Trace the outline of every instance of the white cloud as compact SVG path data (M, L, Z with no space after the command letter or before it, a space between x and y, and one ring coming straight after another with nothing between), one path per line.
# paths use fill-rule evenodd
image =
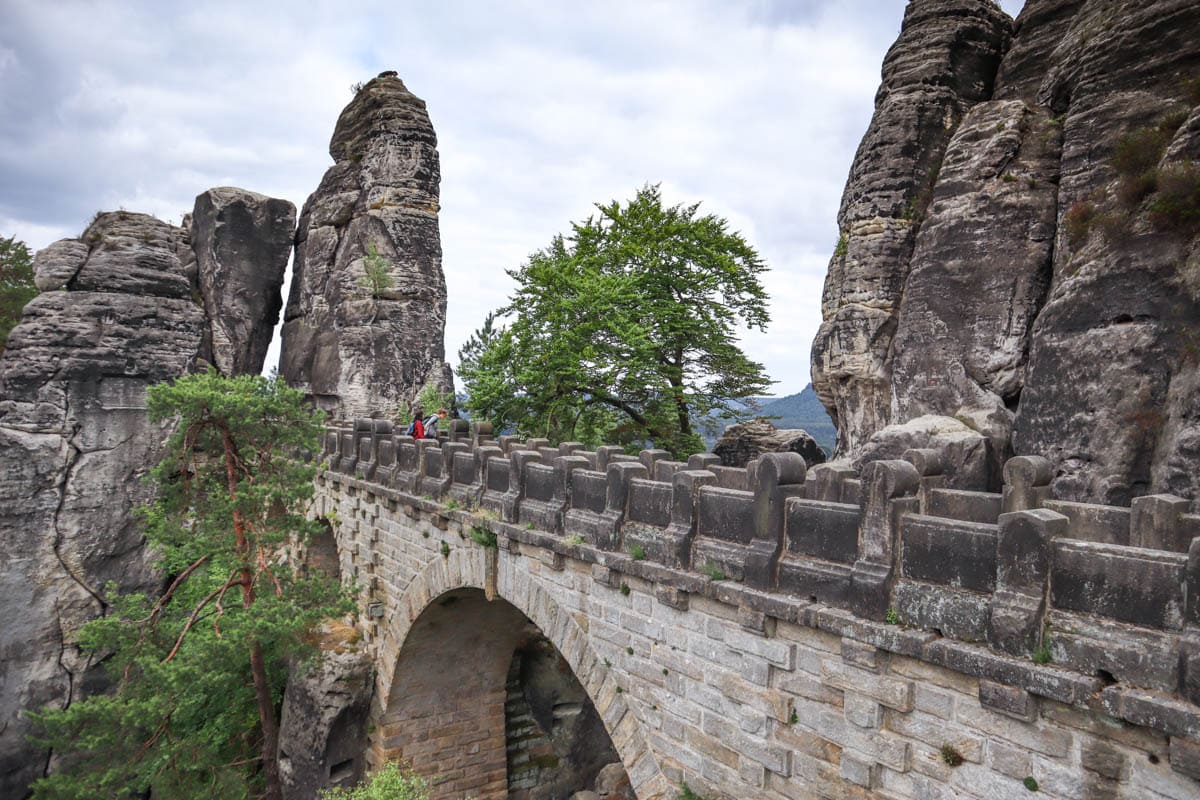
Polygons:
M702 209L724 215L759 248L773 270L768 279L774 321L768 333L744 337L750 356L766 363L780 393L799 391L808 380L809 347L819 321L820 288L836 235L835 213L854 150L869 120L883 55L898 32L904 0L796 0L577 3L377 2L307 4L220 2L182 7L152 2L95 3L4 0L5 23L0 31L0 229L41 247L64 234L77 235L97 208L125 207L176 220L208 186L237 185L302 204L329 165L328 140L352 83L393 68L428 105L442 156L442 236L449 302L446 342L449 359L489 310L503 303L512 284L504 273L600 202L627 198L644 182L661 182L669 202L703 201Z

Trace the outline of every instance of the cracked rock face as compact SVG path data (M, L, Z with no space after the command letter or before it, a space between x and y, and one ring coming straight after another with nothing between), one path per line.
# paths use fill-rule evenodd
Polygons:
M99 215L80 238L58 241L35 255L35 281L41 292L27 306L0 360L0 564L0 737L0 797L18 797L47 768L47 755L25 742L28 726L19 711L51 705L61 706L103 687L105 675L74 646L75 630L104 612L103 590L111 580L123 591L158 592L162 580L150 564L133 510L151 498L143 477L160 459L169 426L149 423L145 411L148 386L183 375L214 359L224 372L259 371L281 301L279 289L291 239L292 205L235 189L216 189L199 197L194 226L177 227L143 214L112 212ZM188 229L198 232L201 241L192 243Z
M147 562L132 509L149 498L141 479L158 459L166 430L145 419L146 389L150 384L188 372L196 363L204 333L204 311L194 302L185 267L190 255L186 231L145 215L117 212L100 215L79 240L63 240L37 254L35 266L40 293L27 307L0 362L0 530L5 567L0 574L0 700L0 796L21 797L26 784L43 773L47 757L23 741L29 730L19 710L66 704L100 682L99 670L72 645L73 631L103 611L102 588L111 580L127 591L157 591L160 579Z
M305 389L318 405L341 417L368 416L392 413L398 405L412 400L427 382L449 391L449 367L443 362L446 297L437 214L440 177L436 138L423 101L411 94L395 73L384 73L367 83L340 115L329 149L335 162L304 207L297 231L293 282L285 315L280 372L290 384ZM368 275L373 269L387 276L383 283L372 285Z
M224 374L253 374L261 371L282 304L281 292L286 266L291 253L296 224L296 208L291 202L231 187L209 189L197 197L192 217L191 240L196 257L199 285L209 323L211 362Z
M1195 341L1200 341L1200 254L1195 226L1164 224L1159 208L1165 181L1138 184L1117 168L1117 155L1129 137L1159 130L1149 166L1159 176L1193 169L1200 154L1200 115L1187 79L1200 75L1200 6L1188 0L1029 0L1012 26L988 0L912 0L900 37L888 55L874 116L847 181L839 222L843 240L830 264L823 302L823 323L813 348L814 387L839 426L839 456L862 460L876 431L926 415L953 417L986 438L992 489L1003 461L1011 455L1044 455L1057 466L1051 490L1057 498L1127 504L1134 496L1162 491L1195 498L1200 491L1200 412ZM923 195L919 178L928 163L928 189Z
M292 664L283 703L280 731L280 770L286 800L312 800L323 790L337 786L350 788L362 779L365 770L362 755L367 746L367 721L373 690L373 662L369 654L356 649L348 649L344 652L324 651L309 665Z

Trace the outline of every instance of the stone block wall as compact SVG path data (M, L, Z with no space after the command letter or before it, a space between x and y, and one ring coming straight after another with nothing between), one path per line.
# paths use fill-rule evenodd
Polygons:
M1198 559L1179 552L1096 543L1068 536L1075 524L1063 514L1033 506L1038 484L1016 477L999 496L1002 512L994 522L976 521L996 498L981 497L967 520L922 513L933 477L919 457L870 469L862 478L797 469L789 459L767 456L743 472L744 489L724 488L703 464L670 466L670 482L648 480L664 460L651 452L634 461L567 445L537 450L456 429L442 446L391 436L397 453L411 446L410 475L396 465L391 486L365 480L357 445L353 471L342 472L339 434L319 491L317 513L335 512L344 575L354 571L381 615L362 619L378 661L377 717L397 726L423 726L399 691L409 642L419 643L421 614L447 592L469 586L491 592L526 615L559 648L596 705L640 798L673 797L680 782L713 797L1028 797L1027 777L1048 797L1186 798L1199 793L1200 711L1190 698L1193 593ZM1079 614L1062 592L1076 568L1060 553L1073 549L1102 576L1165 574L1172 580L1143 586L1143 593L1175 599L1179 614L1159 612L1156 624L1117 603ZM452 452L445 504L398 487L425 484L420 458L432 449ZM743 580L698 572L719 556L738 563ZM499 549L483 548L468 536L473 525L495 532ZM375 761L398 754L381 731L372 742ZM1188 526L1192 515L1179 513L1164 523ZM504 674L492 687L503 695Z

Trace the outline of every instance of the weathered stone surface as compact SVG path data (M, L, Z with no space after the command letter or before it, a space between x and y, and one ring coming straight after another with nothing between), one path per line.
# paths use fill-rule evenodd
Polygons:
M1200 154L1200 122L1192 83L1200 63L1200 6L1186 0L1121 1L1029 0L1014 26L1011 47L997 22L999 61L953 56L969 40L977 57L982 39L959 33L948 39L933 32L976 31L989 13L973 5L915 1L908 6L905 27L888 57L874 118L855 159L838 219L843 239L831 262L823 302L824 321L814 345L814 385L839 426L839 454L858 458L875 430L925 414L956 416L989 438L994 468L1010 454L1047 456L1055 470L1049 493L1056 498L1126 505L1138 495L1162 491L1194 499L1200 482L1200 325L1200 242L1187 216L1197 200L1175 200L1190 210L1171 214L1166 191L1194 176ZM1119 168L1130 152L1140 153L1147 165ZM969 65L981 69L978 86L964 80ZM929 192L921 195L922 169Z
M1030 328L1049 284L1055 227L1059 134L1047 111L1016 101L978 103L967 113L948 146L932 201L918 235L903 296L893 348L892 379L900 421L931 413L970 419L974 427L991 440L997 468L1008 454L1012 420L1023 387Z
M279 758L280 772L286 800L315 800L323 789L352 786L363 777L365 765L361 756L366 744L367 717L373 692L373 664L369 655L356 647L323 651L313 664L293 664L284 698L280 727Z
M826 461L825 452L806 431L798 429L778 429L767 419L755 419L749 421L728 426L711 451L720 458L723 466L744 467L752 460L765 453L793 452L801 455L808 467Z
M367 83L340 115L329 149L335 162L303 209L297 233L293 283L285 315L280 373L291 384L304 388L319 405L345 417L390 413L400 403L412 400L424 385L431 383L447 390L451 387L443 340L446 299L437 216L440 175L436 138L423 101L411 94L395 73L385 73ZM373 293L365 284L365 262L372 246L384 260L394 285Z
M218 187L197 196L191 220L191 243L196 256L200 290L209 324L211 361L224 375L261 373L268 346L282 306L281 288L294 237L297 210L291 202L232 187Z
M1161 125L1171 141L1159 169L1179 167L1193 137L1190 126L1177 124L1191 104L1179 76L1193 73L1200 56L1200 6L1178 0L1159 0L1148 4L1083 5L1055 53L1036 98L1062 116L1063 144L1053 285L1033 329L1026 390L1018 411L1013 441L1016 452L1044 454L1058 466L1052 489L1055 497L1125 505L1135 496L1160 490L1195 498L1200 457L1200 403L1194 342L1200 335L1200 284L1193 278L1198 257L1195 230L1163 228L1152 219L1156 193L1141 201L1125 196L1112 160L1124 135ZM1095 211L1095 222L1087 225L1085 211Z
M872 433L893 420L890 372L891 346L920 218L928 205L946 147L963 114L972 104L989 98L997 66L1008 42L1011 20L988 0L918 0L907 5L901 34L885 59L875 114L855 157L837 218L842 240L830 264L822 301L823 321L813 346L813 386L839 428L838 455L856 454Z
M0 548L5 565L0 579L0 684L8 688L0 694L0 795L18 797L46 765L46 755L24 741L29 726L18 712L48 704L61 705L85 695L101 681L98 669L73 645L73 631L102 612L101 590L110 579L126 591L155 591L161 580L148 565L131 509L148 498L143 476L158 459L166 429L145 419L145 391L150 384L186 373L197 361L204 329L203 310L193 301L180 254L188 252L186 231L142 214L118 212L99 215L80 240L61 241L37 255L39 284L54 288L30 302L0 361Z
M900 459L906 451L913 449L932 449L941 452L947 487L986 490L993 478L988 439L959 420L943 416L927 415L910 420L906 423L887 426L872 435L853 464L860 471L870 462L888 459Z

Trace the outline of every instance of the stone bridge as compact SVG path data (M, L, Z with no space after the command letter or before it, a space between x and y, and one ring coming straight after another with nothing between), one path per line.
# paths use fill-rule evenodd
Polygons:
M606 748L620 760L639 800L675 797L684 782L697 794L713 798L1030 798L1200 798L1200 518L1179 497L1143 496L1126 509L1050 500L1048 462L1025 456L1008 461L1002 493L945 488L940 454L925 449L869 465L862 476L830 465L810 469L794 454L764 456L745 469L723 468L703 454L679 464L659 450L628 456L618 449L490 437L486 423L471 431L458 420L443 441L412 441L378 420L329 427L313 513L329 519L343 577L353 577L362 594L360 627L377 669L366 762L404 759L435 780L436 798L566 797L575 789L560 768ZM581 703L515 696L517 654L542 641L581 690ZM605 741L580 747L558 735L568 721L591 714Z

